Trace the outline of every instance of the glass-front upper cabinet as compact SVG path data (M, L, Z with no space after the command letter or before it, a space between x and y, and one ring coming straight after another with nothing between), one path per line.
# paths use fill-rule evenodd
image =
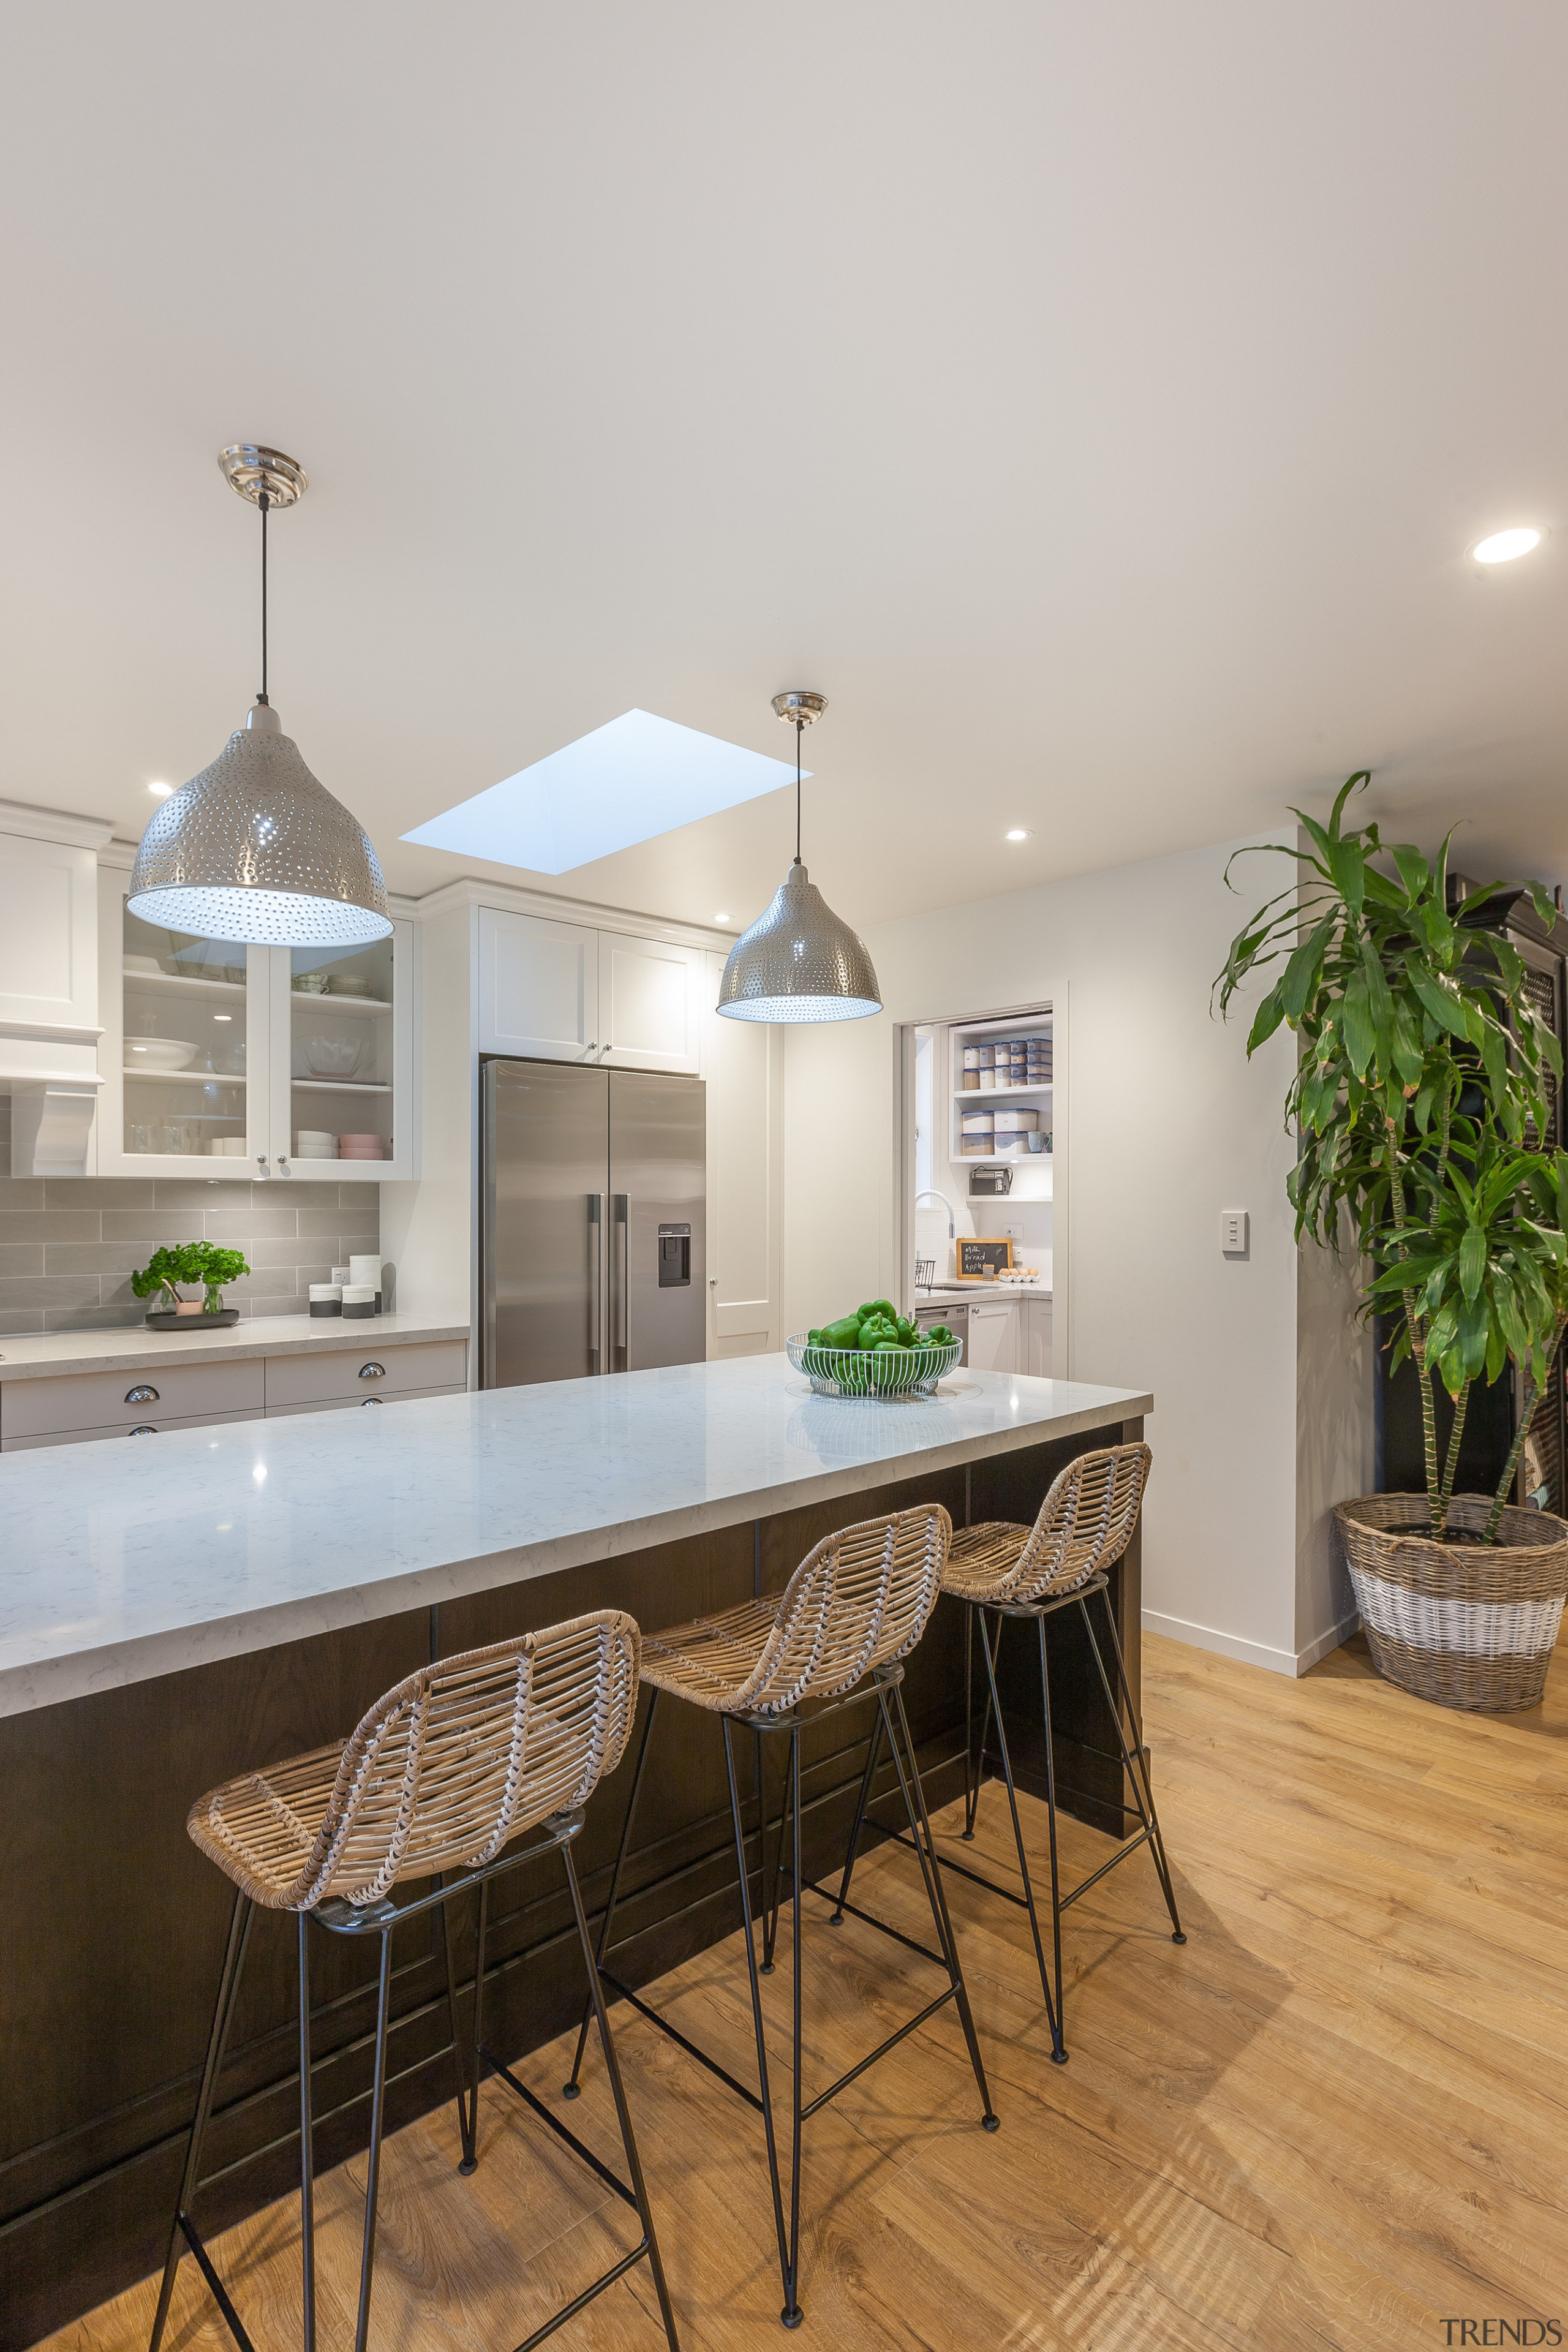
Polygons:
M99 1164L100 1172L342 1181L344 1163L352 1163L356 1181L399 1179L415 1174L413 1079L413 925L399 921L389 938L359 949L266 949L154 928L130 913L121 889L112 913L119 935L109 939L110 908L102 910L100 956L119 962L119 997L105 990Z
M255 1173L265 1107L253 1103L254 1069L266 1028L267 950L153 927L131 913L121 899L121 1034L119 1045L119 1142L128 1171L197 1173L191 1161L201 1160L205 1172Z
M411 1172L411 1117L410 926L399 922L391 937L354 948L318 947L277 950L271 1008L270 1134L274 1173L289 1178L342 1181L346 1168L358 1179L381 1180Z

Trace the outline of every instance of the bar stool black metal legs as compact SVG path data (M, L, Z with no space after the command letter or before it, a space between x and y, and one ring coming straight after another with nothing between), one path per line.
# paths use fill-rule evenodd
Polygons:
M1152 1458L1144 1445L1125 1445L1076 1457L1054 1482L1033 1528L994 1522L961 1531L953 1539L942 1589L964 1602L967 1676L964 1840L973 1842L984 1769L994 1728L1017 1858L1021 1892L949 1856L944 1867L1027 1911L1055 2063L1066 2063L1061 1916L1092 1886L1144 1844L1149 1845L1176 1944L1184 1944L1172 1877L1110 1598L1107 1570L1127 1547ZM1047 1627L1047 1619L1068 1608L1078 1609L1118 1746L1122 1782L1140 1826L1109 1859L1065 1895L1061 1892ZM1027 1858L997 1675L1004 1623L1011 1619L1035 1620L1038 1649L1049 1859L1051 1951L1047 1961ZM847 1908L858 1843L879 1760L879 1728L873 1728L840 1895ZM985 1697L980 1740L973 1738L973 1658L976 1626L985 1666ZM1089 1604L1096 1592L1101 1594L1114 1686Z
M638 1633L629 1619L606 1612L428 1667L379 1702L348 1743L224 1785L192 1809L191 1835L239 1882L149 2351L159 2352L182 2252L192 2252L240 2352L256 2351L191 2214L257 1903L298 1912L300 2105L303 2352L316 2352L314 2152L310 1970L310 1929L378 1943L369 2149L353 2352L367 2352L386 2099L394 1930L439 1908L464 2175L476 2169L479 2084L488 2069L638 2215L640 2242L528 2336L516 2352L529 2352L646 2258L649 2265L669 2352L679 2352L676 2326L571 1849L584 1822L584 1800L622 1750L635 1702ZM554 1851L563 1864L629 2179L623 2180L557 2118L481 2040L489 1882ZM447 1906L473 1887L480 1902L472 2032L467 2051L459 2030ZM429 1879L429 1891L399 1904L385 1892L400 1878ZM531 1827L542 1834L524 1848L510 1843ZM569 1801L545 1810L545 1793Z
M800 2324L801 2168L804 2128L835 2096L950 2001L957 2008L988 2131L997 2129L903 1706L900 1663L930 1617L950 1530L945 1511L931 1507L840 1531L819 1545L795 1572L784 1592L645 1639L643 1675L654 1691L596 1955L606 1983L762 2116L784 2301L780 2319L790 2329ZM894 1762L934 1930L934 1948L863 1911L854 1916L942 1969L946 1981L929 2001L832 2084L806 2097L803 2067L804 1900L808 1893L831 1903L831 1894L804 1875L801 1744L803 1730L847 1707L871 1700ZM755 2044L757 2088L740 2079L670 2022L605 1964L615 1953L614 1925L655 1713L665 1690L721 1716ZM789 1877L792 1984L790 2176L786 2200L763 2009L761 1977L773 1968L784 1876ZM734 1743L749 1728L759 1754L768 1737L788 1740L775 1860L770 1869L763 1769L757 1770L762 1959ZM565 2095L575 2096L586 2021ZM813 1694L831 1702L803 1717L800 1703Z
M895 1664L875 1670L873 1693L860 1692L806 1718L813 1723L875 1696L879 1738L885 1736L895 1762L938 1947L918 1942L868 1912L852 1909L853 1916L942 1968L948 1981L921 2009L830 2084L805 2097L803 2062L803 1899L809 1893L831 1904L833 1895L803 1874L799 1747L805 1724L797 1712L765 1717L747 1712L721 1721L754 2032L758 2088L742 2082L661 2014L605 1964L614 1950L613 1921L634 1821L637 1782L627 1811L596 1957L605 1984L721 2081L762 2117L784 2297L781 2318L787 2328L799 2325L800 2198L803 2127L835 2096L952 2000L957 2008L988 2131L998 2129L941 1879L900 1689L903 1667ZM779 1829L780 1857L773 1874L763 1871L761 1961L735 1749L736 1730L788 1738ZM762 2004L761 1976L772 1968L785 1876L789 1881L793 1965L790 2159L787 2215ZM584 2030L563 2095L576 2097L586 2035ZM645 1734L644 1755L659 1696L656 1689ZM759 1815L759 1843L765 1848L765 1815Z

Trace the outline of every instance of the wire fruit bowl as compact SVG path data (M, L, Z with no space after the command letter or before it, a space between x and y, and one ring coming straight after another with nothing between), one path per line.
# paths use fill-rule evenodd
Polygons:
M837 1398L882 1400L934 1396L938 1381L955 1368L963 1355L961 1341L884 1352L813 1345L805 1332L788 1336L785 1349L793 1368L805 1374L815 1393Z

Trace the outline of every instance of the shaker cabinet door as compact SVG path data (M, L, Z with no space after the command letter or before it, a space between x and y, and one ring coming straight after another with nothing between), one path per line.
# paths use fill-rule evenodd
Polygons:
M1048 1299L1030 1298L1023 1302L1026 1339L1024 1370L1032 1377L1048 1379L1053 1377L1052 1321L1053 1302Z
M973 1368L1011 1374L1016 1370L1015 1305L1012 1301L972 1302L969 1310L969 1330L968 1364Z
M700 1075L700 1015L703 967L702 950L608 931L597 934L601 1060L608 1066Z
M592 1063L599 1058L600 935L596 930L527 915L481 908L479 917L479 1044L480 1052L520 1057Z

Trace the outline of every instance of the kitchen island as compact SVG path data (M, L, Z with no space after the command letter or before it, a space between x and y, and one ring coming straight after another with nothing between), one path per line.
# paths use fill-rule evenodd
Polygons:
M0 2166L0 2347L24 2347L161 2260L232 1894L184 1835L189 1803L216 1780L345 1735L374 1697L426 1660L600 1606L624 1607L649 1630L781 1586L816 1539L858 1517L932 1499L964 1517L1032 1517L1053 1475L1072 1454L1141 1432L1147 1393L961 1371L929 1402L816 1398L780 1355L388 1405L375 1414L246 1422L170 1433L154 1447L110 1438L72 1447L0 1459L0 1748L9 1807L0 1930L5 2038ZM644 1982L739 1924L720 1742L710 1723L679 1710L656 1739L623 1906L622 1973ZM260 1914L213 2140L206 2210L215 2230L281 2192L294 2179L290 1923ZM582 2003L563 1888L546 1867L502 1882L487 1956L486 2019L500 2048L521 2053L560 2032ZM368 1985L363 1958L348 1947L322 1955L314 2065L321 2168L364 2143ZM398 1945L390 2120L401 2122L451 2095L439 1947L426 1919ZM961 1788L964 1706L961 1617L943 1602L909 1666L908 1699L933 1801ZM1102 1700L1064 1644L1056 1756L1065 1802L1116 1832L1125 1794ZM813 1869L842 1851L870 1722L835 1717L805 1752L806 1843ZM579 1862L590 1905L603 1905L629 1769L592 1807ZM1114 1581L1113 1598L1136 1691L1139 1564L1136 1538ZM1017 1717L1021 1778L1040 1765L1026 1704ZM457 1920L460 1970L472 1969L471 1920Z

